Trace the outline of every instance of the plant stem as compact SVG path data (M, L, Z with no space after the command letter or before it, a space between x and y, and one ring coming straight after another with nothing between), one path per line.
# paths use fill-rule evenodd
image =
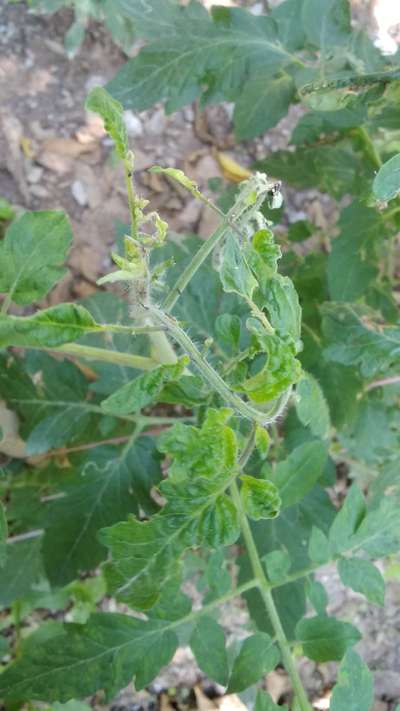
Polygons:
M230 228L227 220L224 220L211 236L206 240L197 252L178 278L175 284L163 302L162 309L166 312L170 312L186 287L197 271L201 266L218 243Z
M179 326L176 321L162 311L157 309L153 309L153 313L156 319L166 326L167 330L175 341L181 346L195 364L206 381L221 397L225 402L229 404L239 413L244 417L265 426L275 420L282 412L285 408L291 392L290 388L280 397L277 403L272 407L270 411L262 412L243 400L230 389L221 377L206 361L188 336Z
M111 363L141 370L153 370L159 363L151 358L128 353L115 351L72 343L57 347L26 346L27 349L32 349L63 354L78 358Z
M255 578L258 580L260 593L262 597L272 625L281 652L284 665L289 676L298 702L300 711L311 711L311 707L309 703L299 675L290 651L290 647L284 631L272 596L270 584L264 572L263 568L251 530L247 517L243 509L240 495L236 480L231 485L230 489L233 500L239 513L241 529Z
M133 173L133 160L126 158L124 162L125 181L127 190L129 211L130 212L131 228L131 237L136 240L137 232L136 215L135 198L132 175Z
M366 128L362 126L355 130L357 130L364 143L365 150L367 154L371 161L375 166L378 170L382 165L382 160L377 149L370 136Z

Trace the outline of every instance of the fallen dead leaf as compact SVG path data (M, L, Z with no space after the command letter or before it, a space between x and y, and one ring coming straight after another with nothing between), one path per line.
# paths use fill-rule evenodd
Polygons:
M229 694L224 696L217 699L218 706L220 711L248 711L247 707L242 702L238 695L234 694Z
M95 150L98 146L97 141L93 140L88 143L80 143L77 139L69 138L55 137L57 138L51 138L47 140L42 144L41 151L71 158L76 158L85 153L89 153Z
M195 695L197 704L197 708L201 711L215 711L216 708L218 708L216 704L213 700L209 699L204 693L199 685L195 685L194 690Z
M24 458L25 454L25 442L20 437L18 433L18 419L15 413L7 408L4 401L0 401L0 452L10 457L19 458Z
M220 152L216 152L216 157L218 161L221 171L225 178L230 181L235 183L239 183L247 179L251 176L251 172L245 167L241 165L236 161L232 158L226 154Z
M23 198L29 204L30 200L30 196L25 175L23 155L21 151L21 140L23 136L22 124L13 114L0 113L0 126L5 139L5 164L9 172L15 180Z

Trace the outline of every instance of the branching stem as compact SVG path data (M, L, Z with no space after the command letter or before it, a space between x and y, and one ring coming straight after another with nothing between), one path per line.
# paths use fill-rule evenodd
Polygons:
M259 584L258 586L273 628L281 652L284 665L291 680L294 692L298 702L300 711L312 711L291 653L289 643L287 639L280 620L271 591L271 586L265 574L251 530L246 514L243 508L238 486L235 480L231 485L230 489L233 500L239 513L241 529L246 548L248 553L255 578Z

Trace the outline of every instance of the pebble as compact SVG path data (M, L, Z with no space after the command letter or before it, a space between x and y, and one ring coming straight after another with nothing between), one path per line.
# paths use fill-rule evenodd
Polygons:
M106 78L102 75L91 75L93 76L89 77L85 84L85 88L87 92L91 91L91 89L95 88L97 86L101 86L105 85L106 81Z
M145 127L147 133L151 135L161 135L165 130L167 126L167 119L165 115L164 111L161 107L160 109L158 109L148 121Z
M87 191L85 187L81 181L77 180L72 183L71 187L71 191L74 198L79 205L83 207L88 204L88 196Z
M28 182L31 184L35 184L39 182L41 179L43 174L43 170L41 167L37 166L33 166L28 172L26 177Z
M141 120L130 110L126 110L124 113L124 119L128 134L134 138L140 138L143 134L143 128Z

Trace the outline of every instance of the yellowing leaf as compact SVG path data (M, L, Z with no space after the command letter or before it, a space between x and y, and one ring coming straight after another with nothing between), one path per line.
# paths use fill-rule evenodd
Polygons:
M232 158L226 154L217 151L216 156L223 175L226 179L232 182L239 183L247 179L251 176L251 172L246 168L242 166L238 163Z

